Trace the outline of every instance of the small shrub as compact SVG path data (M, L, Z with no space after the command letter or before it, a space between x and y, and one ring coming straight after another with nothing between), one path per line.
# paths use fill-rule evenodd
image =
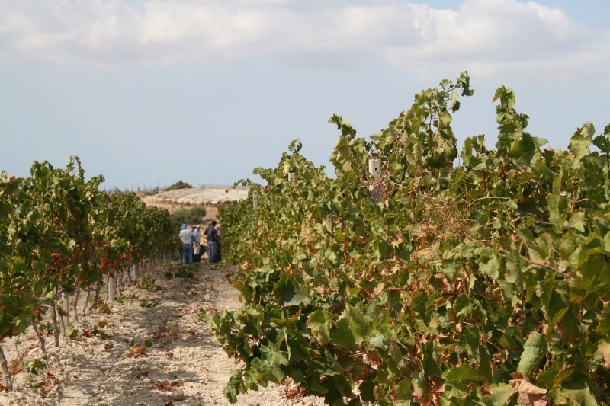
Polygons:
M172 220L177 224L198 224L204 221L203 219L207 212L204 206L193 206L186 208L180 208L174 211L171 215Z
M101 339L104 340L108 338L109 337L108 333L105 332L100 328L96 327L94 327L92 331L89 332L90 336L97 336Z
M191 185L187 183L180 180L180 181L177 182L168 187L166 190L172 190L187 189L191 189L192 187Z
M144 289L154 293L159 291L162 290L162 287L156 283L156 279L150 277L146 275L142 277L140 281L136 283L136 287L139 289Z
M81 335L82 337L82 332L78 329L73 327L69 327L66 332L66 336L71 339L74 340L78 339Z
M212 319L208 314L205 308L198 308L196 311L197 317L199 321L205 324L210 324L210 323Z
M31 373L37 375L38 373L39 372L47 367L46 363L41 359L39 358L35 358L33 359L27 363L28 365L27 370Z
M119 303L124 303L125 300L130 300L137 299L137 296L133 293L125 294L122 292L120 292L113 300Z
M98 313L103 314L111 314L111 310L108 304L102 301L98 306Z
M194 277L194 272L192 271L198 268L193 268L193 264L170 264L169 270L164 273L165 278L170 280L175 277L176 278L182 277L183 278L190 278Z
M150 301L146 299L142 299L141 301L140 299L140 306L144 308L152 308L157 306L160 304L160 300L156 299L150 300Z

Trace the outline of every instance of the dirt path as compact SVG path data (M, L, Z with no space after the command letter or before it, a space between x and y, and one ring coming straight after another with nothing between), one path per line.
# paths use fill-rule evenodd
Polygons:
M0 405L98 405L128 406L217 405L230 405L223 395L223 388L236 365L219 347L208 327L199 320L199 309L203 308L209 313L216 310L235 309L240 306L238 294L228 281L230 268L225 265L192 264L194 276L166 278L167 267L159 269L145 279L139 279L139 287L129 286L121 292L119 299L109 304L109 313L97 313L81 316L79 322L73 321L74 331L73 338L62 339L59 351L53 346L53 336L48 336L45 341L49 354L46 366L32 374L31 369L42 356L35 335L31 331L15 340L5 341L2 345L9 361L13 359L14 367L23 369L15 376L17 392L0 393ZM271 385L267 388L239 396L237 405L323 405L320 399L287 399L283 386ZM140 344L146 353L134 357L134 344Z

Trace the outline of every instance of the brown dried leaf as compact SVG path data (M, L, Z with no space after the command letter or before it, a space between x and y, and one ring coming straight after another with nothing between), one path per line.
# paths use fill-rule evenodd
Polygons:
M9 364L9 373L13 375L15 375L22 371L24 368L23 363L18 359L12 359Z
M520 393L537 394L546 394L547 390L543 388L540 388L534 385L530 382L525 379L514 379L509 381L509 383L516 391Z
M605 342L601 344L600 344L598 348L599 353L601 354L603 358L605 363L605 367L610 369L610 344Z
M147 350L146 346L144 346L134 345L131 349L129 355L129 356L133 358L138 357L142 355L145 355Z
M549 405L550 399L545 395L534 395L530 394L520 393L519 396L519 401L522 406L545 406Z
M509 384L518 392L519 396L520 404L524 406L545 406L550 404L550 399L546 394L548 390L536 386L523 377L521 373L512 374L518 378L509 381Z
M149 388L161 390L167 392L172 392L176 389L183 386L185 384L181 381L175 381L171 382L166 380L164 381L159 381L155 380L149 384Z

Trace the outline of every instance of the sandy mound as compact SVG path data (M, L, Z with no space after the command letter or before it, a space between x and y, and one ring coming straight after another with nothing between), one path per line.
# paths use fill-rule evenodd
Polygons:
M248 188L230 188L206 187L199 189L183 189L167 191L163 191L146 199L152 203L168 204L187 205L215 205L227 202L246 199L248 195Z

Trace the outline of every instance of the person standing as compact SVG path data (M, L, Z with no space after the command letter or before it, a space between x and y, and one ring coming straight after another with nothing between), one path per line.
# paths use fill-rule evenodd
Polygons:
M194 228L193 233L193 262L200 262L201 260L201 234L200 230L201 226L197 224Z
M216 228L217 223L214 219L209 227L207 227L204 233L207 237L208 253L208 263L214 263L219 261L218 250L218 244L219 236L218 232Z
M182 243L181 256L181 260L183 264L191 264L193 261L193 235L192 231L188 228L186 224L182 224L180 232L178 236Z
M217 241L216 259L219 263L221 260L221 254L222 250L221 243L221 226L219 225L216 226L217 233L217 237L216 241Z

